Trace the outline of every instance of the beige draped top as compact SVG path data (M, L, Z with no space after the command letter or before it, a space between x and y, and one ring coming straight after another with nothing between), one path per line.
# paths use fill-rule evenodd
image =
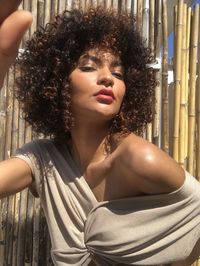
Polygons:
M151 265L166 264L183 259L189 255L196 242L200 237L200 184L190 174L186 172L184 184L177 190L168 194L142 196L102 202L98 202L84 178L79 172L66 146L59 146L51 140L36 140L27 144L16 151L16 156L26 161L31 168L35 181L35 186L45 213L51 238L52 246L52 258L55 265L62 266L70 265L77 266L87 266L93 259L99 266L120 265Z

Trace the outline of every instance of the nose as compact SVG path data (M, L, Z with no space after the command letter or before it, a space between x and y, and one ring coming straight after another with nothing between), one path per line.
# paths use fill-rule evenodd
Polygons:
M112 87L114 85L114 81L111 71L110 73L110 69L106 66L103 67L99 69L98 81L98 85L103 85L107 87Z

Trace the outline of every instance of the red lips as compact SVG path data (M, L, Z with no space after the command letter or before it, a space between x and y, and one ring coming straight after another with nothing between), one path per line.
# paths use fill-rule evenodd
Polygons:
M114 100L115 98L114 94L112 90L113 89L105 89L107 88L103 89L96 93L95 96L102 95L104 95L112 97Z
M98 101L99 102L105 104L111 104L115 99L114 93L113 93L112 89L107 88L103 88L105 89L102 89L95 94L96 98Z

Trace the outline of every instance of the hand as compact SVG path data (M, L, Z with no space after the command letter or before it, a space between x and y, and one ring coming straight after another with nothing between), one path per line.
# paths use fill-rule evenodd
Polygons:
M32 22L32 15L27 11L22 10L16 11L17 8L21 1L22 0L0 0L0 88L2 87L4 76L5 78L6 73L11 65L14 61L17 55L19 46L22 38L27 29L29 28Z

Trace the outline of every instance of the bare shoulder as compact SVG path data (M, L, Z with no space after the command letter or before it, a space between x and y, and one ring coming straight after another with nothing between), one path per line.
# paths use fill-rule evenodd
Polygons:
M118 147L116 151L116 160L120 165L120 167L128 180L128 182L135 182L142 192L147 193L164 193L172 191L177 189L183 184L184 180L184 170L179 166L177 162L156 146L142 138L137 136L133 134L131 134L124 139Z

